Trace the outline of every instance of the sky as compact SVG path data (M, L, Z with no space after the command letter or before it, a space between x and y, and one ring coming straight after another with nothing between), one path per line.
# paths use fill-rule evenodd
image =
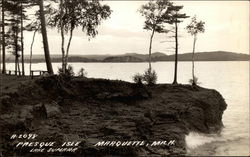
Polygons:
M94 38L90 39L79 29L75 30L70 50L70 54L84 55L99 54L114 54L135 53L148 54L150 32L143 29L145 19L140 14L138 11L142 4L148 3L145 1L104 1L103 4L109 5L112 11L110 18L102 22L98 29L99 34ZM198 39L196 45L196 52L215 51L219 51L217 50L249 54L249 7L250 1L174 1L175 4L182 5L185 7L181 11L191 17L196 15L197 19L205 22L205 32L202 34L198 34ZM169 55L174 53L174 40L171 34L157 34L154 36L152 50L154 52L161 52ZM179 53L184 53L191 52L192 50L193 37L184 29L190 22L191 18L184 20L179 26L180 37L179 38ZM61 54L61 40L60 33L55 29L48 29L49 46L51 54ZM41 34L38 34L35 40L33 54L43 54L43 48ZM30 46L33 32L25 32L24 36L25 42L25 54L29 55Z

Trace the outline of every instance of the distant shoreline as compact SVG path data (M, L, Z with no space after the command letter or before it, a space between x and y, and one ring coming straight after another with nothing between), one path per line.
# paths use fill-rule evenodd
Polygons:
M194 61L197 62L250 62L250 60L201 60L199 61ZM68 63L148 63L147 61L137 62L101 62L103 61L95 62L76 62L78 61L74 62L75 61L71 62ZM175 62L173 61L152 61L152 63L163 62ZM45 61L43 62L32 62L32 64L45 63L43 64L47 63ZM193 62L191 61L177 61L180 62ZM52 60L52 63L62 63L60 62L53 62ZM14 62L5 62L8 63L16 63ZM25 62L23 63L29 64L29 62Z
M148 54L128 53L125 54L119 55L70 55L68 59L68 62L93 63L139 63L148 62L149 58ZM195 61L246 61L250 61L250 55L237 53L221 51L214 51L212 52L199 52L195 53ZM151 60L153 62L171 62L175 60L175 55L167 55L164 53L158 52L152 53ZM185 53L183 54L178 54L178 61L186 61L184 62L192 61L192 53ZM41 63L45 62L44 56L42 55L33 55L32 63ZM51 55L51 62L53 63L57 63L61 62L61 55L56 54L58 55ZM14 56L8 56L6 60L7 63L13 63L16 61L15 60ZM25 56L24 59L25 62L28 63L30 62L29 57L30 56Z

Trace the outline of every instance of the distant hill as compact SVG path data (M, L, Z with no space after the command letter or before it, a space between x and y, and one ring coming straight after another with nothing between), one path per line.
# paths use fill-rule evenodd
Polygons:
M73 55L71 56L69 56L68 61L71 62L101 62L96 59L92 59L81 56L77 56ZM32 58L32 62L35 63L45 62L45 59L43 55L34 55ZM61 55L51 55L51 61L54 62L61 62L62 58L61 60ZM6 56L6 61L9 62L14 62L14 57L12 56L8 56L7 58ZM29 57L27 56L24 57L25 62L29 62Z
M69 62L144 62L148 61L148 54L128 53L120 55L71 55L69 58ZM219 51L215 51L211 52L199 52L195 53L195 61L250 61L250 56L246 54L235 53L231 52ZM167 55L163 53L159 52L154 52L156 53L152 53L152 61L174 61L175 57L175 55ZM178 60L181 61L191 61L192 59L192 53L186 53L182 54L178 54ZM43 55L34 55L32 61L33 63L44 62L45 62L45 60ZM51 58L52 62L61 62L61 55L51 55ZM6 62L14 62L14 57L12 56L7 56ZM25 62L29 62L29 56L25 56Z
M143 60L139 58L132 56L116 56L112 57L108 57L103 60L103 62L143 62Z
M203 52L195 53L195 61L248 61L250 60L250 56L246 54L242 54L230 52L219 51L215 51L213 52ZM175 55L168 55L170 56L165 55L167 56L155 57L151 60L156 61L173 61L175 57ZM192 59L192 53L184 53L186 54L182 54L178 55L178 60L181 61L191 61Z
M147 61L148 59L148 54L144 54L132 53L127 53L121 56L133 56L140 59L144 61ZM154 52L156 53L152 53L151 56L152 58L156 57L160 57L158 58L165 56L166 56L166 54L159 52Z

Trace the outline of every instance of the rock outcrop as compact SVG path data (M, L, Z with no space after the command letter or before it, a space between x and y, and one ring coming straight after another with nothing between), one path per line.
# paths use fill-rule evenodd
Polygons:
M141 85L120 81L115 81L100 79L75 78L71 80L66 80L56 76L50 76L31 81L19 87L17 91L9 94L7 93L1 96L0 116L1 144L1 153L5 156L21 155L30 156L35 156L24 149L20 149L16 150L12 144L16 142L10 139L10 135L18 133L33 133L38 134L37 140L46 141L55 141L59 143L66 141L82 141L77 153L73 153L69 156L154 156L183 155L186 153L184 136L191 131L206 133L219 132L222 127L222 115L227 106L223 98L217 91L200 87L193 87L189 85L175 85L161 84L149 87ZM162 145L154 147L148 146L135 147L131 146L123 147L96 147L93 145L99 141L163 141L176 140L175 144L171 146L167 145ZM46 153L47 156L56 155L70 155L68 153ZM37 156L46 156L42 153L36 153Z

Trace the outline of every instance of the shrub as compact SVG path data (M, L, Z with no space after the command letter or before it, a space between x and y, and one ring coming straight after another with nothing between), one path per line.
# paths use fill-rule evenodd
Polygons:
M87 75L87 73L84 68L81 68L78 73L78 76L81 77L86 77Z
M142 82L144 79L143 80L143 75L142 75L138 73L134 75L133 78L132 78L135 83L142 84Z
M149 85L151 85L156 84L157 80L157 75L155 71L150 69L149 67L144 73L143 76L143 80Z
M133 76L133 81L136 83L143 83L141 82L148 84L148 85L152 85L156 84L157 80L157 75L155 71L150 69L148 69L143 73L145 74L140 74L138 73Z
M192 85L197 85L202 83L198 82L198 77L195 76L193 81L193 79L188 80L190 81L188 82Z
M65 71L65 72L64 74L62 68L59 68L58 71L59 75L64 77L69 78L73 77L75 74L73 70L73 67L70 65L68 65Z

